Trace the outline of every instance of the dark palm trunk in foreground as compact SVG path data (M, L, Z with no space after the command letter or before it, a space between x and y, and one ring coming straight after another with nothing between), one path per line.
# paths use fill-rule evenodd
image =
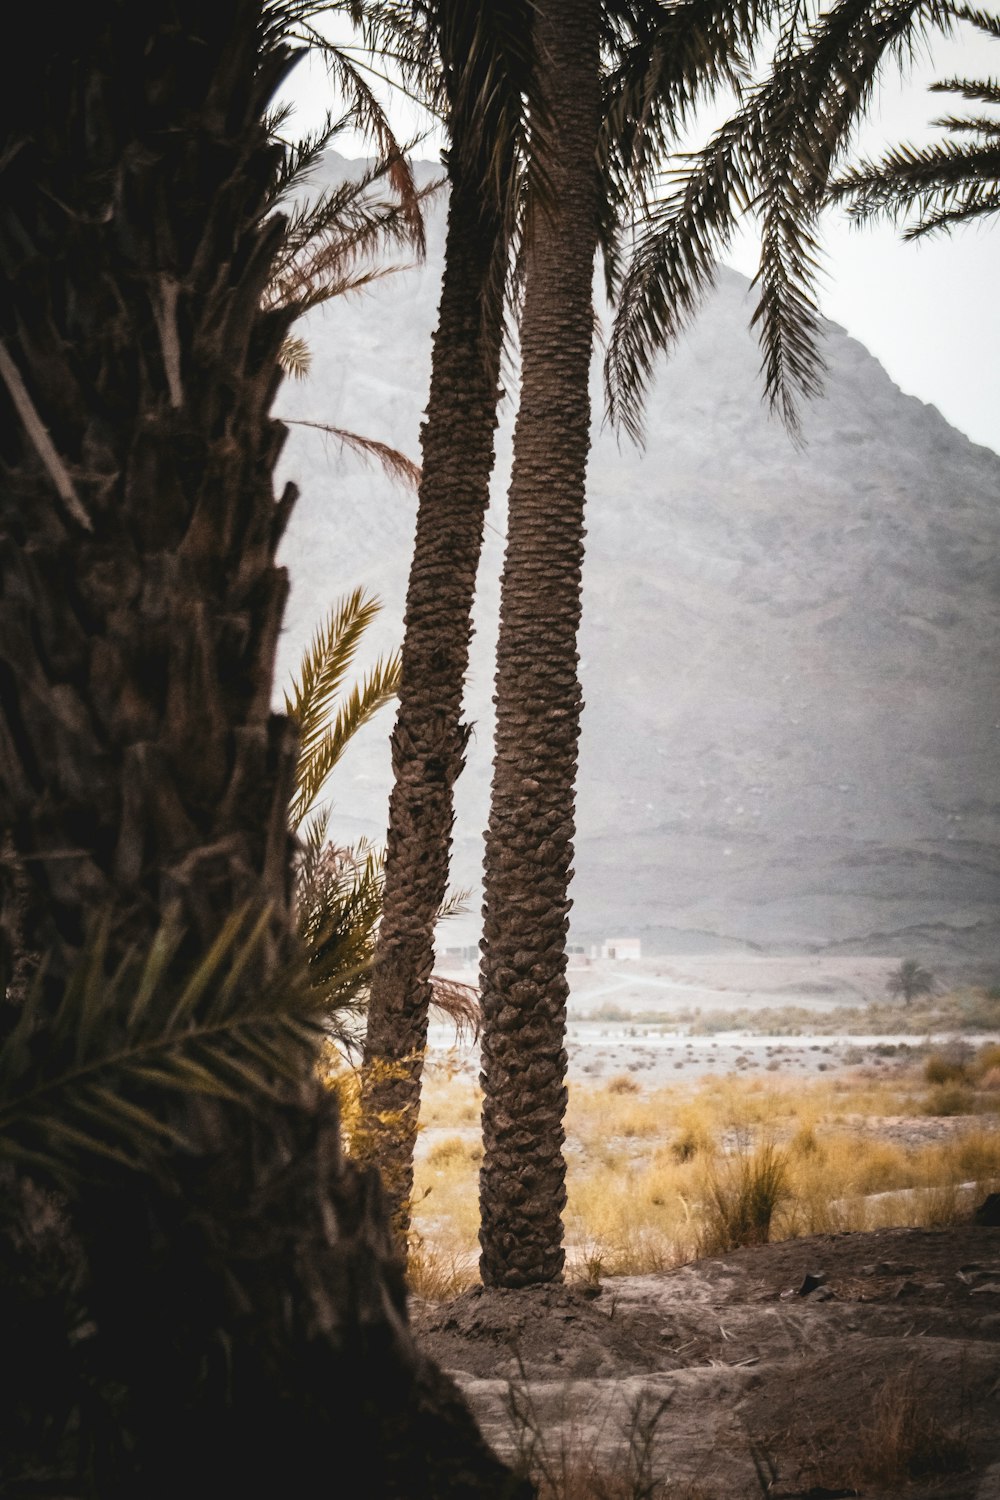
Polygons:
M30 9L0 78L6 120L0 167L0 827L25 876L22 943L44 957L36 1030L19 1052L31 1099L46 1097L69 993L96 918L104 921L107 971L130 949L141 955L168 919L181 937L159 965L165 992L191 969L238 907L261 914L261 938L245 971L227 957L233 1003L276 993L293 950L287 812L295 739L270 709L273 659L286 588L273 556L294 494L275 504L271 482L284 431L269 418L288 315L258 310L282 224L266 221L276 162L261 119L287 60L263 39L259 0L90 0L60 14L58 27ZM130 1142L129 1109L144 1111L177 1139L133 1166L66 1138L54 1113L43 1141L75 1164L50 1187L45 1154L0 1160L0 1356L10 1393L0 1413L4 1481L18 1493L128 1497L308 1494L353 1469L359 1494L427 1497L508 1493L505 1473L485 1448L452 1386L420 1359L408 1334L402 1285L377 1181L340 1157L335 1109L313 1075L306 1031L301 1075L219 1098L208 1067L199 1086L171 1087L151 1068L135 1098L111 1086L90 1094L89 1138L116 1149ZM107 1031L125 1079L135 1009L108 1001L79 1018L81 1056ZM267 1065L235 1037L226 1076ZM8 1047L1 1086L26 1091ZM100 969L86 992L102 995Z
M561 1278L564 1163L566 954L579 719L582 704L577 672L585 476L590 437L589 374L593 337L592 276L597 237L598 185L596 151L600 107L597 0L541 0L536 21L541 89L552 124L551 148L544 157L545 189L534 196L521 335L522 382L515 436L496 678L497 729L492 798L485 864L485 925L482 967L482 1057L484 1156L480 1179L482 1278L487 1285L522 1286Z

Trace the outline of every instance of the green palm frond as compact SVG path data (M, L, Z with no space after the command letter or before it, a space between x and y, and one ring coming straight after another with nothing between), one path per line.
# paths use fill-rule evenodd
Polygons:
M947 140L925 148L897 147L878 163L864 162L831 185L830 198L850 201L849 215L859 223L883 216L898 224L914 212L917 219L904 228L904 238L911 240L963 221L995 213L1000 199L1000 141L991 139L984 143L961 144Z
M256 1099L285 1097L298 1086L317 1055L321 1035L319 1007L303 964L288 969L261 994L251 980L260 946L269 940L270 912L235 911L205 955L179 980L174 961L181 934L168 924L159 929L146 954L131 954L108 973L108 922L98 923L52 1017L43 1001L44 979L39 975L0 1054L0 1157L13 1157L64 1182L91 1170L94 1158L109 1159L131 1167L147 1167L167 1152L194 1150L199 1143L199 1111L184 1108L184 1097L221 1100L252 1110Z
M308 753L300 752L296 778L296 788L290 810L290 821L293 828L298 828L320 794L324 785L341 758L354 734L397 694L399 684L400 656L395 654L386 660L380 660L341 702L332 721L322 735L312 743Z
M336 848L324 842L325 830L313 836L313 855L307 855L300 866L296 888L297 925L308 959L309 981L317 1002L322 1006L329 1035L349 1052L355 1049L363 1036L363 1023L383 889L383 855L364 841L348 848Z
M309 753L310 748L324 733L331 702L342 687L364 633L376 616L380 607L379 601L359 587L339 602L314 634L311 644L304 655L297 675L284 695L285 713L296 721L300 739L300 755Z
M623 282L619 313L606 356L610 417L638 437L638 425L633 416L651 377L654 353L675 340L714 279L718 257L724 253L744 215L754 213L760 224L762 247L756 311L767 397L793 431L797 430L799 399L819 391L824 366L819 350L820 323L814 291L822 260L816 226L834 168L850 145L856 123L869 105L887 62L905 68L932 30L951 31L958 12L943 0L840 0L816 18L805 8L794 7L777 44L770 76L745 94L736 112L702 150L666 173L667 194L638 230L635 249Z
M296 889L297 928L307 956L310 983L325 1018L326 1032L348 1057L357 1053L363 1041L365 1019L384 884L384 853L365 840L342 849L325 842L326 824L311 825L297 874ZM436 974L431 976L431 1007L455 1026L457 1040L478 1038L480 1012L477 988ZM442 906L438 920L466 911L468 892L451 893Z
M378 660L365 677L345 694L344 685L362 637L380 608L379 601L358 589L338 604L315 634L285 700L285 712L297 723L300 741L295 790L288 817L293 831L298 829L312 807L352 736L398 691L400 660L398 653Z

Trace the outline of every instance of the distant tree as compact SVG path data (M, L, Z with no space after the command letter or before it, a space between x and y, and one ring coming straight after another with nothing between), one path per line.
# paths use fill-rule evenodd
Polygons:
M930 972L921 967L917 960L911 958L902 961L898 968L891 973L887 981L886 987L889 994L897 997L901 996L907 1005L916 997L929 994L934 990L934 980Z

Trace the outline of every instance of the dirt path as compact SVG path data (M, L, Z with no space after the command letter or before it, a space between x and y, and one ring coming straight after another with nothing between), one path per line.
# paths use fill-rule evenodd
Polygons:
M492 1443L510 1456L534 1429L552 1467L579 1464L619 1471L631 1462L674 1487L648 1491L687 1500L759 1500L762 1490L774 1499L858 1494L876 1500L905 1495L947 1500L1000 1500L1000 1229L970 1225L937 1230L904 1229L817 1237L755 1248L660 1274L517 1292L473 1290L442 1306L414 1303L411 1317L422 1344L458 1380Z

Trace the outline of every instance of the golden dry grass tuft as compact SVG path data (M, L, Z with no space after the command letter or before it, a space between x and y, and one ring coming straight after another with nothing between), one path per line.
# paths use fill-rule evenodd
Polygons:
M765 1139L753 1145L743 1143L707 1171L695 1247L699 1256L724 1254L744 1246L765 1244L770 1240L777 1216L791 1196L788 1154L777 1148L773 1140Z

